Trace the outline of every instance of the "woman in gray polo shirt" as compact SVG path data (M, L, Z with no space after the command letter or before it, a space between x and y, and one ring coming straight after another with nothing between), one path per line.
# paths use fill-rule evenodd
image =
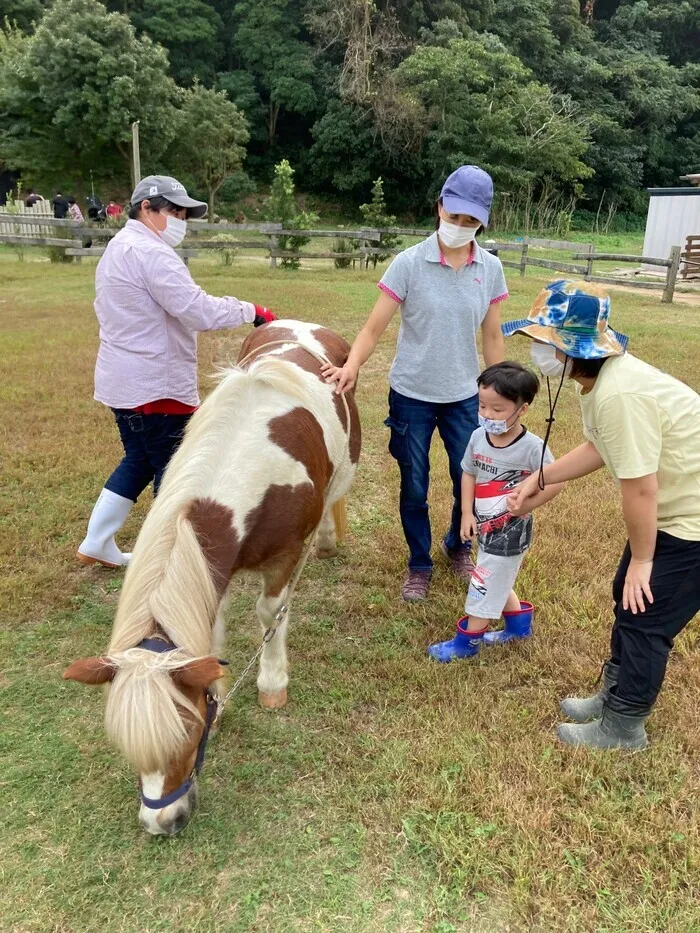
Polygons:
M475 237L487 224L493 196L491 176L476 166L461 166L445 181L438 204L439 223L435 235L397 255L379 282L381 294L354 344L344 367L326 367L326 380L336 382L338 393L354 387L360 367L367 361L397 310L402 312L395 358L390 369L389 416L384 423L391 429L389 448L401 471L400 516L409 551L408 572L401 594L408 602L426 599L432 574L431 535L427 500L429 481L429 449L436 427L448 453L454 496L452 521L440 547L456 574L467 583L473 567L470 544L463 545L460 539L461 503L461 460L473 430L478 426L478 401L476 378L481 369L477 349L477 333L481 329L483 354L487 367L504 359L504 344L500 326L499 303L509 296L500 260L478 246Z

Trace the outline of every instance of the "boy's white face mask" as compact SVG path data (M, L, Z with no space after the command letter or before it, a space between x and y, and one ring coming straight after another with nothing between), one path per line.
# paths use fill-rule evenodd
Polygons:
M505 434L513 425L523 407L521 406L507 419L492 419L484 417L480 414L478 416L479 425L489 434L498 435Z
M573 364L571 358L567 359L566 364L557 359L556 354L556 349L553 345L538 342L533 339L531 347L531 359L534 365L538 367L544 376L551 378L560 377L564 371L566 376L569 376Z

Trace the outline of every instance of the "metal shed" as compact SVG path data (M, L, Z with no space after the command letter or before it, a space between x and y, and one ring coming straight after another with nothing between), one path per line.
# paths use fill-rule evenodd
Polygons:
M680 187L676 188L659 188L647 189L650 197L645 234L643 255L658 258L668 258L671 246L679 246L684 250L687 236L700 234L700 187ZM649 266L650 271L656 268Z

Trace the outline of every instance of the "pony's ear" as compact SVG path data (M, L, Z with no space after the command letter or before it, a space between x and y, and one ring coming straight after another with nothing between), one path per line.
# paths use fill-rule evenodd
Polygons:
M75 661L63 672L63 679L72 680L90 685L100 685L112 680L116 672L116 668L107 658L99 657L92 657Z
M202 688L208 686L213 682L223 676L223 669L216 657L211 656L203 658L196 659L187 663L173 672L173 680L178 687Z

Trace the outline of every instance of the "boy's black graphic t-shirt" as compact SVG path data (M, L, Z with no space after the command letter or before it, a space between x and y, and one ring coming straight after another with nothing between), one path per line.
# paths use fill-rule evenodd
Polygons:
M533 521L532 515L516 517L508 513L507 498L516 486L532 473L539 470L543 441L523 427L521 435L505 447L497 447L490 442L484 428L479 427L473 432L461 464L463 471L475 476L475 511L478 527L478 545L487 553L503 556L514 556L525 552L531 544ZM554 459L548 447L544 459L545 464L552 463Z

